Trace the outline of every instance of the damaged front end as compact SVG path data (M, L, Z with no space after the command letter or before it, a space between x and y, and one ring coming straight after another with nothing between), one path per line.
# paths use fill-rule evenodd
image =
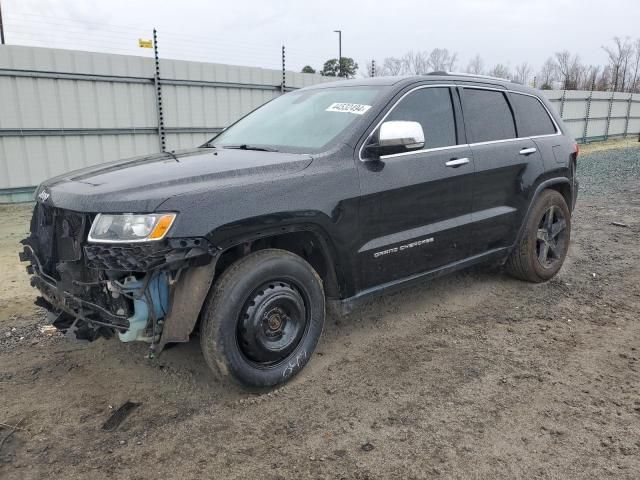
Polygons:
M41 294L35 303L49 311L54 317L53 325L69 336L82 340L92 341L100 337L110 338L116 334L122 342L141 341L149 343L151 356L162 349L167 342L187 341L213 279L217 250L204 238L172 238L149 242L127 243L91 243L87 240L95 215L77 212L37 203L34 210L29 237L23 240L24 249L20 256L21 261L30 262L26 269L31 276L31 283Z

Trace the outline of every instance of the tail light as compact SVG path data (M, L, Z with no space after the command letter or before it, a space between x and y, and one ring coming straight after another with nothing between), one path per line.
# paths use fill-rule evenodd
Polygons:
M576 160L578 156L580 151L579 144L576 142L574 142L574 153L576 158Z

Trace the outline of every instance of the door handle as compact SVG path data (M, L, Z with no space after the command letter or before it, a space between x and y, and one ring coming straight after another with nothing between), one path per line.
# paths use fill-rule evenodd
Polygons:
M537 150L535 147L531 147L529 148L524 148L519 151L519 154L522 155L529 155L537 152Z
M447 167L456 168L462 165L467 164L470 162L469 158L464 157L466 158L462 158L452 159L446 162L445 164Z

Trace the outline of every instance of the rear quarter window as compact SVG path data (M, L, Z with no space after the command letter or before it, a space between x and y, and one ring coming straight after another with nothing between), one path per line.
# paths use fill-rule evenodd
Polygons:
M539 99L533 96L516 93L511 92L510 96L516 115L518 127L518 136L523 137L547 135L556 133L556 128L549 115Z
M463 112L465 125L470 143L476 143L516 138L516 134L514 118L504 93L500 91L468 88L463 89Z

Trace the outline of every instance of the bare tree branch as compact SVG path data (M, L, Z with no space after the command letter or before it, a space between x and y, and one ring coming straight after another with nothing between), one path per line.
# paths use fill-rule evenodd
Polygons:
M496 64L490 71L489 69L488 75L490 76L507 79L511 79L512 77L509 67L502 64Z
M553 89L553 82L557 80L557 68L556 64L550 56L545 62L542 67L538 74L540 83L542 89Z
M514 80L524 85L527 85L532 72L532 67L526 62L524 62L516 67L515 70Z
M386 57L383 61L381 68L381 74L387 76L399 76L402 72L402 60L396 57Z
M410 75L421 75L427 73L428 69L428 57L429 55L427 51L417 52L409 51L402 57L403 67L403 73Z
M450 52L445 47L444 49L436 48L430 54L427 61L427 65L430 71L453 71L457 62L457 53L450 54Z
M482 75L484 71L484 63L482 59L478 53L476 56L470 60L466 69L467 73L478 75Z

